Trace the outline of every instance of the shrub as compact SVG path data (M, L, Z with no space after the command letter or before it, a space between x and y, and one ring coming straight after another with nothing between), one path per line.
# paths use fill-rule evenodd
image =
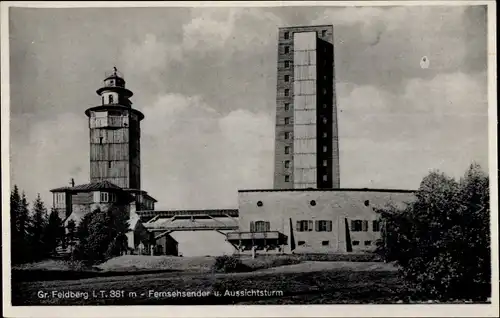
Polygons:
M279 258L275 259L271 262L270 267L276 267L288 265L292 265L301 263L301 260L297 258L286 257L284 258Z
M213 265L212 270L215 272L231 273L238 272L245 272L253 270L248 266L242 263L240 259L234 256L223 255L223 256L216 257L215 262Z
M381 211L384 224L382 235L383 239L379 251L387 261L396 261L401 268L400 272L408 287L417 297L441 300L461 299L483 300L490 296L491 286L489 215L489 187L488 176L481 172L479 166L473 164L464 177L459 182L440 173L434 172L424 178L416 195L416 199L403 210L392 208Z

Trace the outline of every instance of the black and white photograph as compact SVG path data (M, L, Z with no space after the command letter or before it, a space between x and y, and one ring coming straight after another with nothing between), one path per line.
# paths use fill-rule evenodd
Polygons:
M4 317L83 316L88 308L101 318L117 309L122 317L157 312L156 316L225 316L218 308L233 316L420 316L420 310L439 316L498 316L498 198L496 87L496 18L494 1L274 2L86 2L8 2L2 2L2 229Z

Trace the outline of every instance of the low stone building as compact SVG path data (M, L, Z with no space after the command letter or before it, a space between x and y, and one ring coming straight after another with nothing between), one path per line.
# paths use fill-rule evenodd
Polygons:
M379 215L375 210L390 205L402 206L414 199L414 191L408 190L346 189L297 189L275 190L239 190L239 231L227 233L227 239L242 253L251 253L253 246L261 253L356 253L371 252L375 250L377 241L381 236L381 225Z

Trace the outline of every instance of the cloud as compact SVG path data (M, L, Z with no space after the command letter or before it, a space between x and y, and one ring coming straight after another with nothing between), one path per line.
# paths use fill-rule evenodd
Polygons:
M219 114L199 97L190 97L177 94L168 94L159 97L154 105L145 109L146 118L143 122L142 157L143 188L159 199L159 207L170 208L220 208L237 206L237 190L244 188L272 187L272 170L274 125L268 115L241 110L232 112L225 116Z
M31 126L29 135L26 142L15 142L11 148L11 165L12 177L22 190L26 191L29 200L34 200L38 192L48 207L52 206L52 198L49 189L69 185L70 178L74 178L77 184L87 183L89 179L89 147L87 122L81 114L62 113L49 120L40 122ZM18 122L13 122L15 126L20 126Z
M439 169L453 176L461 176L469 164L474 160L480 163L486 170L488 166L488 145L487 141L488 107L486 96L486 73L471 76L463 73L441 74L430 80L418 79L409 80L401 93L390 92L373 86L360 86L347 89L341 85L338 90L340 150L341 154L341 186L346 187L397 187L416 188L424 175L431 169ZM406 167L412 168L396 171L393 167Z

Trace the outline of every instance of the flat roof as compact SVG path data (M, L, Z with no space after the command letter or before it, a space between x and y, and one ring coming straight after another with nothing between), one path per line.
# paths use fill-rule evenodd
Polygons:
M381 192L404 193L414 193L418 190L396 189L384 189L362 188L323 188L325 189L319 188L303 188L299 189L248 189L238 190L239 193L252 192L294 192L317 191L329 192L328 191L334 192L336 191L341 192L345 192L349 191L354 192Z
M290 29L296 29L311 28L328 27L329 27L333 28L333 24L320 24L316 25L303 25L285 26L279 27L279 30Z

